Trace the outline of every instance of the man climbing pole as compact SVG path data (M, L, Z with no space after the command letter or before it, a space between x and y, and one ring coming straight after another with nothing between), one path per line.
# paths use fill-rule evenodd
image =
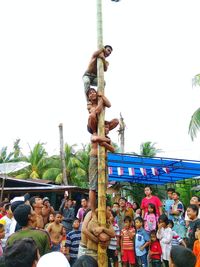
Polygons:
M102 59L104 71L107 71L109 63L106 61L106 57L107 57L112 53L113 49L110 45L105 45L104 47L94 52L92 56L87 69L83 76L84 88L86 96L87 98L87 92L90 87L90 85L95 86L97 86L97 60L98 58Z

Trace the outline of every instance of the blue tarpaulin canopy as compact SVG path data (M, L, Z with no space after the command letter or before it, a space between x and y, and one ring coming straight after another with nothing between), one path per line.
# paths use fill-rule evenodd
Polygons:
M169 158L152 157L154 158L137 156L128 154L108 153L108 169L109 181L124 182L140 183L145 184L159 185L163 185L169 183L174 183L185 179L194 178L199 178L200 174L200 161Z

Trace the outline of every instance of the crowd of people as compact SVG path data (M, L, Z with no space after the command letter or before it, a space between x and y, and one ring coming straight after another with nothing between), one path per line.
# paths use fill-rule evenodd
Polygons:
M200 229L199 208L200 200L198 196L192 196L189 206L185 208L180 199L180 194L172 188L167 189L167 199L162 201L156 196L152 194L152 190L150 186L146 186L144 190L145 195L140 205L136 202L129 203L124 196L111 205L107 205L106 216L106 227L99 225L98 220L98 209L91 210L90 203L86 198L82 198L81 202L81 206L77 211L73 200L65 196L61 203L59 210L55 211L51 205L48 197L32 196L26 194L20 197L15 197L9 201L5 201L0 204L0 266L13 267L19 267L52 266L56 264L60 266L97 266L98 252L98 245L107 250L108 262L108 267L112 266L116 267L120 266L157 267L185 267L200 267Z

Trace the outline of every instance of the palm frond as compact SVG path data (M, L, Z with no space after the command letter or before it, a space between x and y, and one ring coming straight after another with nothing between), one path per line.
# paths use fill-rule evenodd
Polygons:
M193 141L197 134L197 130L198 132L200 128L200 108L198 108L193 114L190 121L189 126L189 130L188 132L192 140Z

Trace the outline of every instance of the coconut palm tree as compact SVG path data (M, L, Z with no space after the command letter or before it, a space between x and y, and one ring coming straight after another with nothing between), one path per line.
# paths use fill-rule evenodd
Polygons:
M37 143L32 150L30 147L30 153L28 157L24 156L23 160L28 162L31 164L30 167L25 170L24 170L17 175L17 176L15 177L24 179L29 178L37 179L42 177L43 172L50 167L50 163L48 160L48 156L46 151L44 147L44 143Z
M149 141L145 142L140 145L140 154L141 156L150 157L155 157L157 153L161 152L163 150L159 149L158 149L155 147L156 143L153 143Z
M76 146L75 144L71 146L69 144L65 144L64 150L65 156L66 171L67 173L68 181L70 185L76 185L82 187L87 187L88 172L89 160L89 146L83 146L83 149L81 149L77 151L75 150ZM49 168L43 173L42 178L45 179L50 179L54 181L58 184L62 184L63 182L61 162L60 156L56 155L48 159L49 163L50 163L51 167Z
M189 125L189 129L188 133L193 141L196 136L198 131L199 131L200 127L200 108L198 108L193 114L190 121ZM199 74L195 75L195 76L192 81L192 85L195 86L200 86L200 74Z

